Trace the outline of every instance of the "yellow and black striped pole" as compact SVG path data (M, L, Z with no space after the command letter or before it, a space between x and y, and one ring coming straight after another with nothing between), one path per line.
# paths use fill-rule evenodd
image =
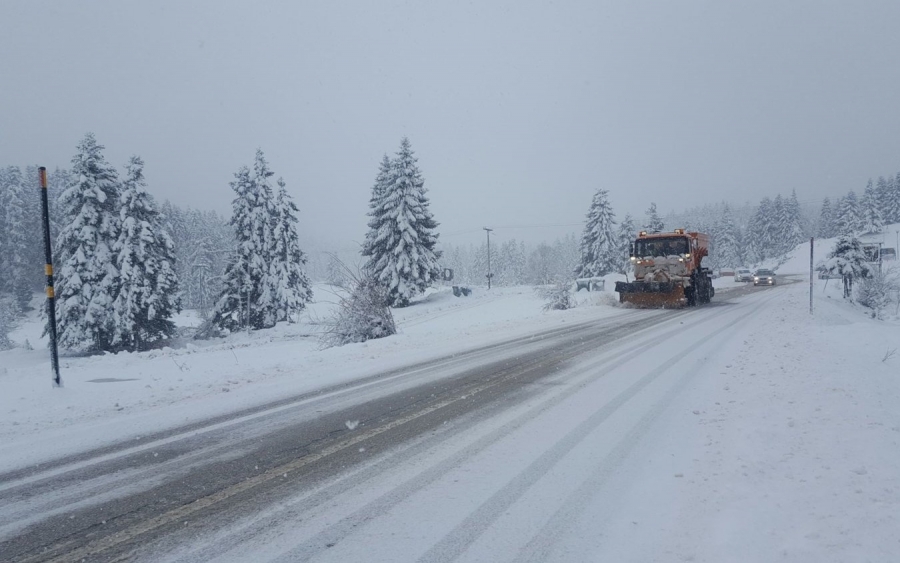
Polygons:
M45 167L40 167L39 172L41 195L43 229L45 252L45 272L47 279L47 285L46 289L47 299L48 322L51 352L51 364L53 372L53 386L61 386L58 356L54 283L50 234L49 211L47 188L47 172Z

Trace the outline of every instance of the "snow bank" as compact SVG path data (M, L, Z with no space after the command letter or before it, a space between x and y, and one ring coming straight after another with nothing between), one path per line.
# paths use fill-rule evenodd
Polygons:
M623 309L601 305L609 304L599 293L578 295L580 307L566 312L542 312L543 301L531 287L487 288L474 287L469 297L454 297L450 286L431 289L407 307L393 310L399 333L393 337L324 350L318 342L319 325L335 305L337 288L321 285L314 288L318 302L312 303L298 324L280 323L277 327L248 334L240 332L223 339L182 343L180 347L143 352L60 358L63 389L53 389L46 342L37 310L11 335L20 346L27 338L34 350L17 348L0 354L0 471L125 438L130 438L370 375L542 330L560 323L600 318L623 313ZM196 326L198 319L190 310L176 318L182 326Z

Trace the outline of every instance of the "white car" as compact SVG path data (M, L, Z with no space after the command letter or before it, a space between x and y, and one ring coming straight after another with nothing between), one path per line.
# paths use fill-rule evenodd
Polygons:
M753 273L749 269L743 268L739 268L735 270L734 281L737 282L748 282L753 281Z

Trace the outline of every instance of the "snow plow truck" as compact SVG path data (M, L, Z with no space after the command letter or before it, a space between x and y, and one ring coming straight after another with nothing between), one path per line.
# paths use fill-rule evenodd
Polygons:
M697 232L687 232L683 229L676 229L671 232L640 232L632 245L630 260L634 270L634 282L616 282L615 289L619 294L621 302L649 308L673 308L708 303L714 295L710 270L701 266L702 259L709 254L709 235Z

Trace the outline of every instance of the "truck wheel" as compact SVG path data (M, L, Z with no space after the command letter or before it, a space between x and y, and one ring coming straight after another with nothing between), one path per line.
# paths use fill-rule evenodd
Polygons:
M687 302L687 306L692 307L697 305L696 300L695 290L694 286L690 286L692 287L685 288L684 293L685 291L685 295Z

